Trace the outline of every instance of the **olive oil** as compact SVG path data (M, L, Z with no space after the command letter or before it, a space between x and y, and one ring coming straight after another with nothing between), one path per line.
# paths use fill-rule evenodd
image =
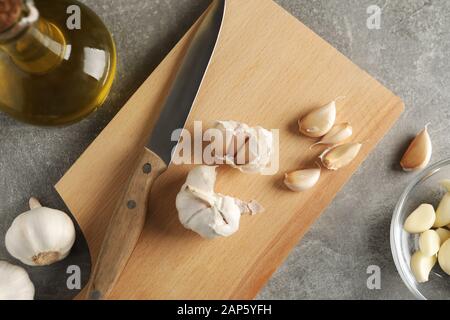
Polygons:
M24 1L24 13L21 19L30 19L31 10L37 10L39 17L19 34L10 39L4 40L0 32L0 110L22 121L38 125L61 125L75 122L85 117L102 105L110 90L116 70L116 56L115 45L109 32L98 16L86 6L74 0L42 0ZM75 8L74 14L78 14L79 26L72 29L67 19L71 18L68 8Z

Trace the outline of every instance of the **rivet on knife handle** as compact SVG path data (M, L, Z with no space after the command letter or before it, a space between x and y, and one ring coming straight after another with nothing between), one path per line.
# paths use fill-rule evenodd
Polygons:
M144 149L130 178L127 186L111 218L93 273L88 291L88 298L96 300L101 299L106 299L110 293L124 268L138 240L144 226L148 203L148 196L155 180L165 171L167 167L164 161L160 159L157 155L147 149Z

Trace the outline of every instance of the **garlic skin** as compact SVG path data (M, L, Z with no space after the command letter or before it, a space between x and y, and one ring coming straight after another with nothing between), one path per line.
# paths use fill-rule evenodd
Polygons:
M329 133L324 136L321 141L318 142L311 146L311 148L318 145L336 145L342 143L353 135L353 130L352 126L348 123L342 123L344 124L339 124L335 126L331 129Z
M356 143L349 143L347 144L339 145L328 149L324 151L320 157L319 157L324 167L332 171L336 171L350 164L358 155L362 147L362 144Z
M310 169L295 171L296 172L286 173L284 183L291 191L298 192L303 192L312 188L317 184L321 175L321 171L320 167L315 169Z
M188 175L186 182L182 187L176 199L176 207L178 211L180 221L184 227L197 233L204 238L209 239L213 239L219 237L227 237L237 232L239 228L241 215L247 213L255 214L263 211L263 208L257 203L253 201L249 203L227 196L215 193L214 188L217 176L216 167L205 166L203 165L194 168Z
M216 121L215 129L220 130L225 138L223 155L216 155L216 159L220 163L224 163L233 167L244 173L255 174L262 174L270 167L274 150L274 138L272 132L261 127L251 127L244 123L233 121Z
M336 102L332 101L327 105L312 111L303 118L298 121L300 133L306 136L313 138L317 138L325 136L333 127L336 121Z
M409 147L405 153L402 159L400 164L404 171L416 171L421 170L428 166L432 156L432 144L430 136L428 132L428 126L423 130L421 131L411 143Z
M62 260L67 257L75 241L75 228L71 219L68 215L61 211L40 206L39 202L33 198L30 201L31 210L21 214L15 219L6 234L5 243L7 251L15 258L27 265L34 266L42 266L49 265Z
M18 266L13 265L5 261L0 261L0 300L34 300L35 288L28 275L26 271L22 268Z

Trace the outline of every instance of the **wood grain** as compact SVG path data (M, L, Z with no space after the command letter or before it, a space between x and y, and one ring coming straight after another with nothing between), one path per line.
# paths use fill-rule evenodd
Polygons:
M148 207L148 199L153 185L156 180L167 168L166 164L156 154L145 148L143 148L127 184L123 186L124 190L123 194L117 199L116 209L114 210L105 235L94 270L91 276L91 281L87 293L87 297L97 300L102 299L107 299L130 257L136 245L144 226L146 216Z
M137 247L112 293L114 299L252 299L320 214L330 203L337 193L398 118L403 109L402 101L288 13L270 0L229 0L224 25L218 47L187 125L190 130L194 120L203 121L206 128L215 120L235 120L280 130L280 173L272 177L244 175L230 168L220 168L217 190L247 200L256 199L266 207L266 213L252 217L243 217L240 232L230 238L205 241L179 224L175 207L175 198L190 168L186 166L173 166L158 180L153 189L149 215ZM192 29L177 45L58 184L57 188L76 217L88 241L95 262L107 223L119 194L130 172L130 159L137 155L159 112L159 107L180 61L192 36ZM308 150L313 141L297 135L296 120L312 109L324 105L339 96L347 97L338 103L338 122L351 122L354 128L354 141L365 142L360 155L351 166L337 172L325 172L316 189L300 194L289 193L282 185L284 172L312 165L321 149Z

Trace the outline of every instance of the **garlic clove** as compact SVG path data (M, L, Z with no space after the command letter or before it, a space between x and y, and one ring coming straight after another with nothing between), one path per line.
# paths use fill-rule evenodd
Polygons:
M439 264L443 271L449 275L450 275L450 240L447 240L441 247L438 254L438 258Z
M339 124L333 127L328 134L325 135L320 142L318 142L311 147L313 147L317 145L334 145L342 143L353 135L353 130L352 126L348 123L342 123L344 124Z
M450 192L444 196L439 205L437 210L436 211L436 220L434 224L434 227L439 228L439 227L443 227L450 224Z
M34 300L35 288L28 275L26 271L22 268L18 266L13 265L5 261L0 261L0 300Z
M318 182L320 178L321 174L321 168L316 168L318 169L313 169L301 170L289 173L285 175L284 184L291 190L295 192L302 192L310 189L314 187Z
M443 188L448 192L450 193L450 180L448 179L444 180L443 179L440 183Z
M410 264L411 270L414 275L417 282L422 283L429 281L429 276L432 270L436 263L437 259L435 255L431 256L427 256L418 250L411 258Z
M238 231L240 222L241 215L246 213L255 214L264 210L257 202L253 201L248 203L241 200L219 194L214 192L214 188L216 180L216 167L198 166L191 170L188 175L186 182L181 189L176 198L176 207L178 212L179 220L185 228L195 232L204 238L209 239L213 239L221 236L226 237L230 236Z
M349 143L329 148L324 151L320 157L320 159L324 167L330 170L336 171L350 164L358 155L362 147L362 144L356 143Z
M412 234L418 234L426 231L432 228L435 221L436 217L435 211L432 205L428 204L422 204L414 211L409 215L405 222L404 226L404 230Z
M449 238L450 240L450 231L444 228L438 228L436 231L440 239L440 245L441 245L447 241Z
M425 129L420 132L412 142L403 157L400 164L404 171L415 171L424 169L429 163L431 159L432 153L432 144L431 139L428 132L428 125Z
M39 206L37 200L31 200L31 204L34 208L26 212L21 214L14 220L5 237L5 245L8 252L15 258L27 265L34 266L43 266L52 264L67 257L75 241L75 227L70 217L62 211Z
M325 136L331 130L335 123L336 119L336 103L337 102L333 101L325 106L314 110L298 121L299 127L299 131L304 135L313 138L317 138Z
M420 235L419 242L419 246L420 250L424 255L429 256L435 256L438 252L440 248L440 237L436 231L432 230L428 230L426 231Z

